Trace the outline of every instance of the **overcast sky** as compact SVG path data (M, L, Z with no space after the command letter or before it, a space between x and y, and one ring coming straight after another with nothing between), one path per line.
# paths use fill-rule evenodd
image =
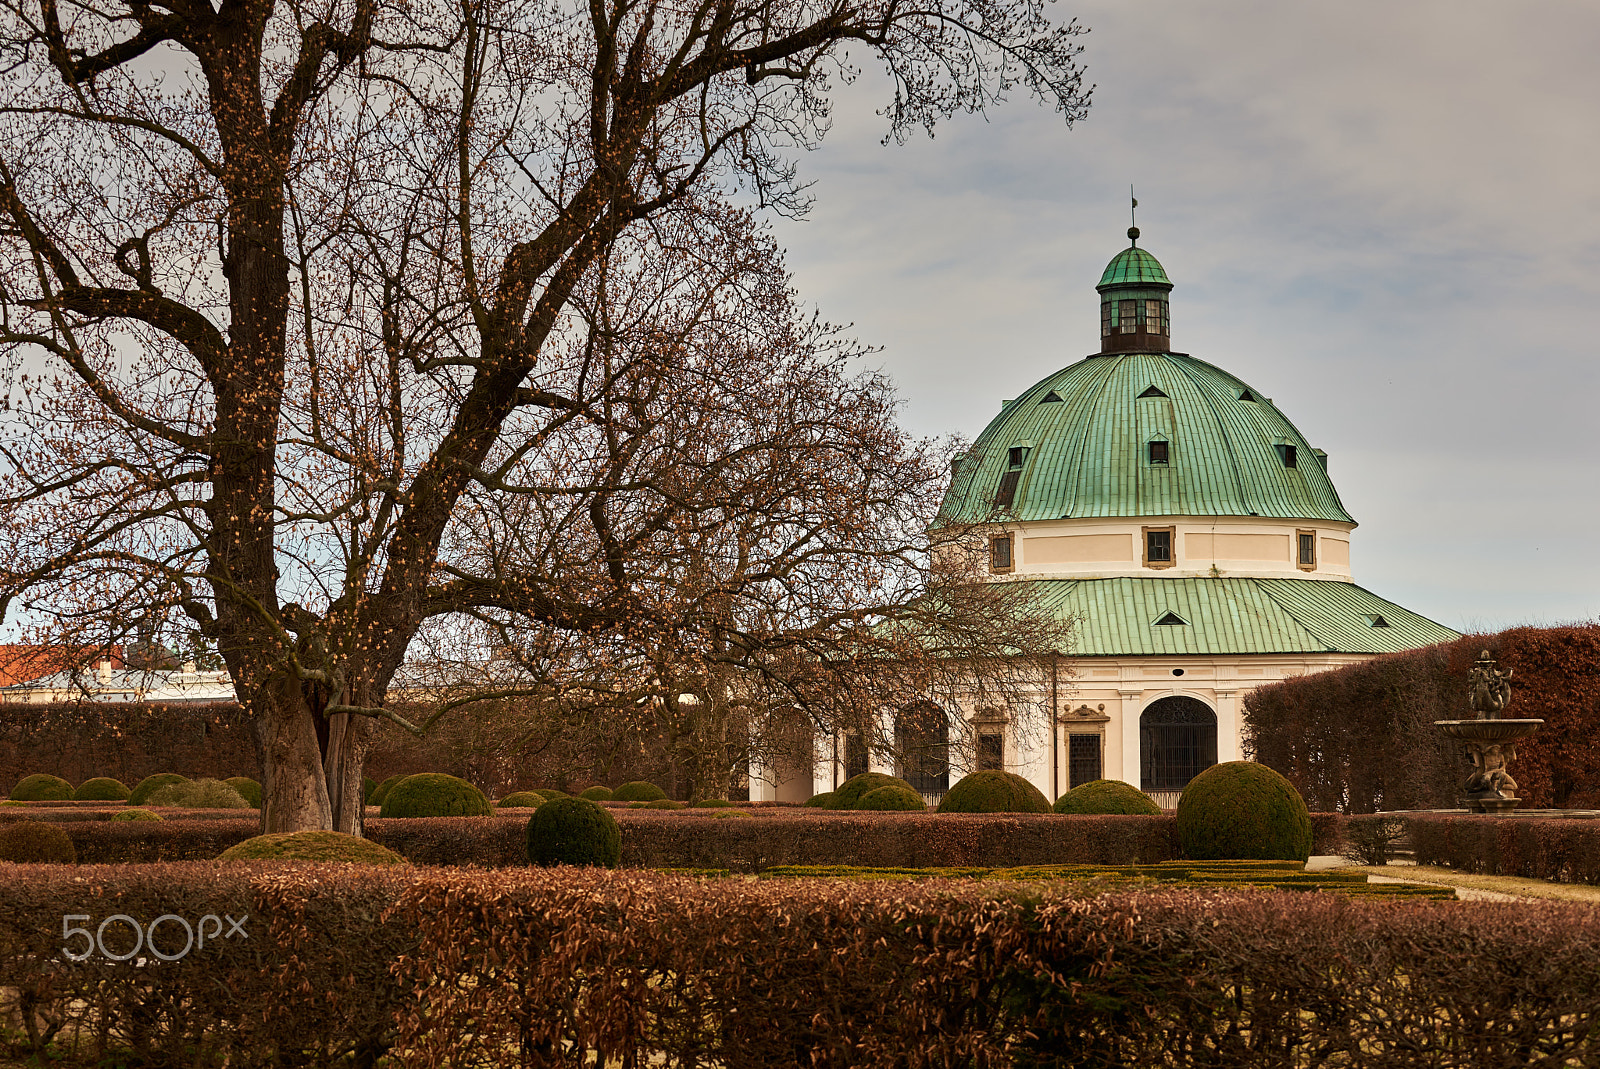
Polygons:
M1097 278L1126 241L1129 182L1137 186L1142 241L1172 277L1173 347L1225 368L1267 394L1330 459L1330 474L1359 524L1351 553L1358 583L1452 627L1475 630L1600 618L1600 494L1594 428L1600 385L1594 339L1600 264L1600 5L1588 2L1353 1L1324 6L1268 0L1057 0L1061 15L1089 25L1084 61L1096 89L1089 117L1069 131L1050 111L1021 97L983 117L962 117L902 146L882 146L884 83L867 77L840 96L833 132L800 162L816 200L808 220L776 225L803 297L872 345L905 396L905 422L919 433L976 435L1009 396L1099 348Z

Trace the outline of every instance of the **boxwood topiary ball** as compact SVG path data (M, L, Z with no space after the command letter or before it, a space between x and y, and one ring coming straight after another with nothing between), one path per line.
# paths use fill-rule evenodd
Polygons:
M165 820L162 816L149 810L141 808L133 808L119 811L109 818L113 821L126 821L159 822Z
M363 805L370 803L373 793L377 790L378 783L370 777L363 776Z
M150 795L147 804L155 806L201 809L239 809L252 808L249 802L232 785L219 780L203 778L191 781L186 780L164 786Z
M72 793L73 799L83 801L124 801L130 796L130 790L117 779L108 777L95 777L81 783Z
M345 862L372 865L406 865L404 857L378 844L356 836L323 830L309 830L290 833L275 833L255 837L232 846L219 856L220 861L280 860L286 861Z
M0 829L0 860L22 863L55 863L76 864L76 853L72 840L65 831L56 825L38 821L22 821Z
M876 788L861 796L854 808L859 811L925 811L927 807L918 793L913 790L891 785Z
M685 803L663 798L639 804L641 808L656 810L677 810L686 808Z
M858 802L868 792L886 786L897 786L916 794L915 789L906 781L884 773L866 772L850 778L832 793L832 801L825 807L840 810L858 809Z
M533 791L547 800L559 798L569 797L569 795L562 791L550 788L536 789Z
M497 807L501 809L514 808L537 809L545 800L543 796L533 791L523 791L511 794L500 800Z
M243 776L229 778L223 781L234 788L249 804L253 808L260 808L262 797L262 787L260 783L252 778Z
M163 773L146 777L139 782L131 791L127 801L130 806L142 806L148 804L150 797L161 788L175 783L186 782L186 777L172 773Z
M997 770L975 772L963 778L946 793L938 808L938 813L1047 813L1051 811L1049 802L1034 785L1019 775Z
M633 781L622 785L613 792L612 800L631 802L635 801L646 802L667 798L666 792L656 784L646 781Z
M613 800L613 793L611 789L602 785L595 785L581 791L578 797L596 802L600 802Z
M44 774L33 774L23 778L12 788L10 799L21 801L66 801L73 799L73 787L68 781L52 775Z
M407 777L389 791L382 804L380 816L384 818L401 818L455 816L489 816L492 811L487 798L475 786L457 777L436 773L425 773Z
M581 798L559 798L548 801L535 812L528 825L528 856L533 863L542 866L566 865L616 867L620 859L620 831L614 818L595 802Z
M1184 858L1195 860L1267 859L1305 862L1310 854L1313 833L1308 809L1298 791L1279 773L1255 762L1235 761L1215 765L1198 774L1184 789L1177 808L1178 831Z
M407 778L411 774L399 774L387 778L379 783L367 801L369 805L381 806L388 794L394 787Z
M1082 784L1063 794L1056 801L1053 808L1056 814L1103 815L1160 815L1161 809L1147 794L1120 780L1101 779Z
M828 809L833 808L834 792L825 792L823 793L815 794L804 803L805 807Z

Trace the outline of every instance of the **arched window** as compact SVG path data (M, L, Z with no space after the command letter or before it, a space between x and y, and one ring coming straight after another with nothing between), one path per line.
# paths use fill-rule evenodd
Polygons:
M949 786L949 728L947 714L933 703L922 703L900 711L895 718L895 744L900 756L900 777L908 781L926 800L941 798Z
M1200 772L1217 763L1217 721L1215 713L1201 701L1187 696L1171 696L1154 701L1142 713L1140 719L1141 766L1141 789L1146 790L1181 790Z

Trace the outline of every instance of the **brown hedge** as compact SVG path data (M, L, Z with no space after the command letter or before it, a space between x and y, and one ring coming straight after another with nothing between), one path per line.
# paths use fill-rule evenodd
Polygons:
M0 986L30 1026L10 1054L38 1054L50 1034L58 1053L88 1064L107 1050L134 1050L145 1064L263 1066L352 1064L509 1066L577 1064L567 1053L589 1051L599 1064L769 1066L1136 1066L1226 1069L1301 1065L1470 1066L1480 1069L1587 1064L1600 1008L1600 913L1562 903L1381 903L1318 893L1154 891L1079 897L1070 891L947 881L712 880L637 871L231 867L194 864L147 867L0 867ZM248 939L218 940L172 964L61 963L63 913L153 917L247 916Z
M747 810L749 820L716 820L718 810L676 811L609 809L622 830L622 867L758 872L775 865L839 864L917 868L964 866L1008 867L1043 864L1134 864L1170 860L1180 857L1174 816L1070 816L1019 814L956 815L834 812L796 808ZM78 820L63 823L83 864L207 860L259 833L257 819L232 816L194 820L187 814L158 823ZM367 837L420 865L526 866L526 815L512 812L490 817L369 819L365 825ZM1312 813L1316 854L1337 853L1342 836L1342 816Z
M1488 818L1481 816L1462 816L1409 814L1405 820L1417 864L1441 865L1466 872L1600 885L1600 820L1589 818Z
M1483 648L1514 672L1508 717L1545 719L1544 728L1521 744L1512 771L1527 808L1600 807L1600 625L1596 624L1551 628L1517 628L1490 635L1469 635L1455 642L1377 658L1337 670L1300 677L1250 692L1243 703L1246 750L1293 782L1312 809L1355 813L1454 807L1461 783L1470 771L1460 754L1432 725L1436 719L1470 719L1466 679L1474 659Z

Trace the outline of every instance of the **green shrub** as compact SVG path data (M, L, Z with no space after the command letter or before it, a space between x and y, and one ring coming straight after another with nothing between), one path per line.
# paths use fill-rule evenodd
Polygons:
M73 787L68 781L52 775L44 774L33 774L23 778L13 788L10 795L11 799L21 801L67 801L73 798Z
M578 797L595 802L600 802L613 800L613 793L611 789L602 785L596 785L585 789L579 793Z
M347 862L371 865L401 865L407 863L403 857L371 841L351 835L322 830L311 830L298 832L261 835L241 842L223 852L217 860L228 861L276 860L323 862Z
M378 785L368 800L367 804L378 806L382 805L390 791L411 774L399 774L387 778Z
M915 790L892 785L875 788L860 797L854 808L859 811L925 811L927 806Z
M736 817L747 818L752 815L748 812L738 808L722 809L710 815L714 818L719 819Z
M938 813L1047 813L1051 811L1050 804L1040 791L1024 778L1012 773L996 770L975 772L963 778L947 792L937 809Z
M630 802L637 801L647 802L667 798L666 792L656 784L646 781L633 781L622 785L613 792L613 800Z
M460 778L438 773L425 773L407 777L389 791L382 804L380 816L384 818L406 818L452 816L487 816L493 812L487 798L475 786Z
M363 805L370 804L373 793L377 790L378 783L370 777L363 776Z
M834 792L825 792L814 795L805 802L803 806L808 807L829 809L833 808Z
M203 778L191 781L187 780L162 787L149 796L147 804L152 806L203 809L244 809L253 808L240 792L228 783L219 780Z
M234 788L249 804L253 808L260 808L262 799L262 785L251 777L238 776L229 778L223 781Z
M508 808L518 808L537 809L546 799L535 791L524 791L511 794L499 801L497 808L503 809Z
M536 789L533 791L548 800L559 798L570 797L569 795L562 791L555 789L546 788L544 789Z
M72 840L64 830L54 824L36 821L22 821L0 829L0 860L23 863L76 863L76 853Z
M1266 766L1245 760L1217 764L1200 773L1184 788L1177 810L1177 826L1184 857L1196 860L1227 859L1273 859L1305 862L1312 847L1312 826L1307 806L1295 788L1283 776Z
M1054 812L1058 814L1099 815L1160 815L1161 811L1158 805L1145 793L1120 780L1101 779L1082 784L1061 795L1054 804Z
M163 787L176 783L187 782L186 777L172 773L163 773L149 776L140 781L131 791L127 801L130 806L142 806L148 804L151 796Z
M616 867L620 859L620 831L614 818L595 802L581 798L554 799L541 806L530 819L528 826L528 856L533 863L541 866L570 865Z
M165 820L162 816L149 810L141 808L133 808L119 811L109 818L113 821L152 821L159 822Z
M692 808L725 808L734 807L735 803L729 800L717 798L704 798L692 803Z
M96 777L83 782L72 793L73 800L83 801L124 801L130 796L130 790L117 779L108 777Z
M663 798L641 803L636 803L642 808L659 810L663 809L674 810L682 809L686 808L685 803Z
M0 802L0 807L9 807L28 808L28 803L18 800L7 799Z
M905 780L883 773L867 772L850 778L842 785L832 792L832 799L825 808L840 810L855 809L861 798L870 791L887 786L901 787L916 794L915 788Z

